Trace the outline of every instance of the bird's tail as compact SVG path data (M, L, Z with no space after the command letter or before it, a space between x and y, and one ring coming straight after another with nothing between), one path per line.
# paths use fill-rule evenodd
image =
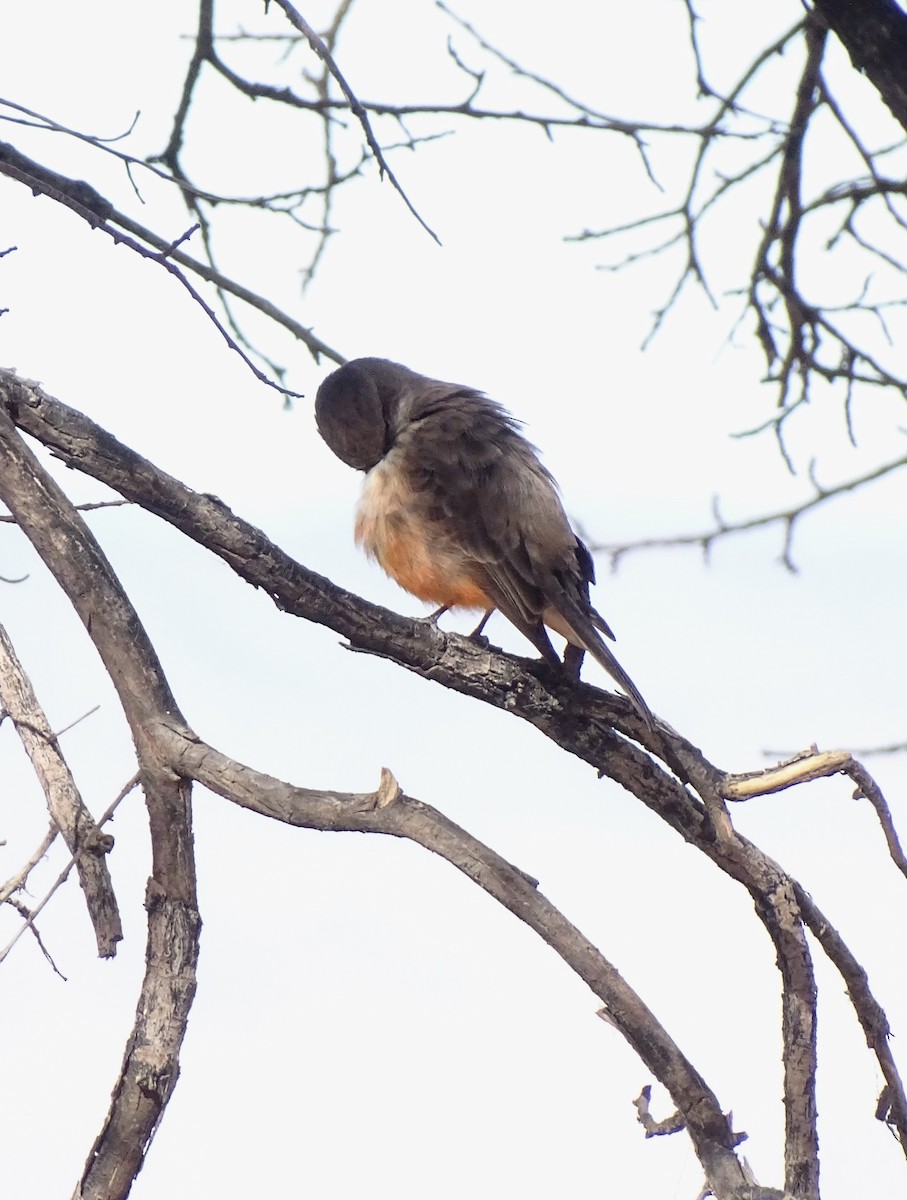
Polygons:
M587 651L603 668L628 696L639 714L651 731L656 732L655 717L636 686L604 641L593 623L593 616L599 616L594 611L588 616L578 609L570 605L571 611L566 612L561 607L559 615L569 631L561 630L569 641ZM602 619L605 631L613 638L609 629Z
M655 718L638 689L614 655L598 636L583 642L584 647L625 692L632 702L637 711L650 730L655 732L656 728Z

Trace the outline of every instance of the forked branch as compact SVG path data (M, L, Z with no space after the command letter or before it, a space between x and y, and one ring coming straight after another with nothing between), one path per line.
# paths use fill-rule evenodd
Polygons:
M815 986L803 923L815 924L815 914L803 912L803 891L780 867L735 830L725 800L744 784L712 765L689 742L663 726L661 730L694 793L655 760L665 747L640 721L627 701L590 687L553 681L541 664L498 653L371 605L307 570L210 497L196 494L98 429L84 416L50 399L37 386L0 373L0 391L19 426L51 448L55 454L157 514L224 559L241 578L266 590L283 609L335 629L360 649L390 658L406 668L527 720L568 752L578 755L624 786L749 892L776 950L782 981L787 1143L786 1187L793 1196L808 1198L818 1195L815 1107ZM319 828L367 828L428 841L428 835L392 825L401 813L440 840L454 836L446 820L414 802L400 802L392 786L370 803L291 787L245 769L203 744L167 704L147 710L143 738L153 741L155 761L169 763L180 779L195 779L239 802L298 825L320 820ZM742 1192L730 1132L717 1104L705 1126L690 1127L699 1153L713 1154L708 1178L723 1180L715 1194L734 1197L757 1194ZM863 1027L879 1027L870 992L858 989L846 948L827 927L820 941L847 979ZM886 1110L895 1121L907 1110L899 1080L882 1038L871 1043L886 1073L891 1100ZM675 1079L671 1095L689 1127L692 1093L672 1076L671 1057L658 1050L660 1069ZM519 871L521 918L526 904L541 903L532 885ZM471 842L464 860L478 873L485 852ZM569 961L591 952L587 949L564 951ZM590 977L606 978L609 972L599 963ZM628 1019L622 1000L617 1010L618 1024ZM869 781L861 776L860 788L869 795ZM0 469L1 486L7 486L8 472ZM462 839L453 857L465 854ZM546 909L540 924L554 919Z

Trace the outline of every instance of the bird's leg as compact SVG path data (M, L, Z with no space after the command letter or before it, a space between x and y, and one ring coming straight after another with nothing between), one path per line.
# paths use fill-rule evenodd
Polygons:
M568 642L565 648L563 663L566 674L573 680L578 681L580 677L580 673L585 653L584 648Z
M451 605L443 605L426 616L415 618L417 621L431 625L436 627L440 617L450 609Z
M489 608L484 613L479 623L469 636L470 640L479 640L482 635L482 632L490 617L494 611L494 608Z

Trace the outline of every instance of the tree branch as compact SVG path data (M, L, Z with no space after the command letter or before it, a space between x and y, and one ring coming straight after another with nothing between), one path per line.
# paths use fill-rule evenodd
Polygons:
M200 922L197 906L188 783L177 777L157 755L151 728L162 712L175 722L183 720L154 650L138 618L92 534L57 484L41 467L16 430L5 407L0 407L0 496L67 595L95 645L118 694L135 743L150 824L153 868L147 891L148 935L145 972L134 1026L106 1120L75 1193L76 1200L119 1200L126 1197L178 1077L178 1057L194 993Z
M289 0L273 0L283 11L290 23L302 33L312 50L325 64L331 75L338 83L351 111L362 127L381 174L386 176L416 220L439 246L440 240L414 207L387 162L371 127L366 109L353 92L336 63L328 47L309 25Z
M36 919L67 879L76 860L72 856L40 901L28 912L22 925L0 951L0 964L6 959L15 945L28 929L33 928ZM31 871L38 863L57 836L58 828L53 824L38 849L16 874L0 888L0 902L5 901L14 891L23 886ZM98 828L102 830L123 800L139 784L139 778L137 774L128 781L105 811L97 822Z
M724 538L781 523L784 528L784 540L780 561L791 572L797 572L793 554L794 527L801 517L832 500L896 472L907 465L907 456L902 456L842 483L826 487L817 482L814 471L809 472L815 494L806 500L785 509L738 521L726 521L722 515L716 497L713 502L714 527L697 533L646 538L624 543L590 543L590 550L607 554L614 568L629 554L645 550L698 546L707 558L714 543Z
M14 146L0 141L0 172L30 188L34 194L43 194L72 210L90 225L176 275L202 307L232 349L238 353L259 378L285 395L298 395L262 376L216 316L175 268L180 266L259 311L287 330L306 345L317 362L322 355L338 363L346 361L341 355L271 302L201 261L180 250L174 242L133 221L87 184L51 171L18 151Z
M536 889L526 876L431 808L404 795L388 775L375 795L364 798L299 790L232 761L197 738L183 718L141 624L90 531L17 434L5 408L0 405L0 495L59 582L83 620L115 685L134 736L151 823L155 870L148 889L149 936L146 975L133 1032L107 1119L74 1197L83 1200L126 1196L179 1074L178 1052L194 990L199 924L196 903L188 800L192 779L259 812L297 824L324 829L363 829L407 837L448 859L545 938L605 1003L612 1021L671 1092L718 1197L728 1200L754 1196L734 1152L735 1142L721 1108L703 1080L617 971Z
M555 678L544 664L493 652L466 639L393 614L351 595L295 562L218 501L192 491L98 429L86 417L47 397L37 386L0 371L0 393L21 428L49 446L64 462L100 479L126 497L159 515L226 561L240 577L263 589L286 611L335 629L357 648L379 654L441 684L511 712L630 791L749 892L776 951L782 982L786 1134L786 1189L800 1200L813 1200L819 1194L815 1093L815 987L797 885L778 865L734 829L723 797L736 778L711 765L689 741L662 725L662 739L650 733L624 698ZM196 740L178 720L158 720L148 722L158 738L158 756L172 762L172 751L162 752L161 739ZM214 778L202 774L204 762L217 763L211 749L201 744L198 770L182 757L178 770L214 788ZM654 760L667 750L698 797ZM261 795L274 797L277 785L256 775ZM333 805L330 828L338 827L338 805Z
M16 420L69 463L106 480L108 485L160 515L225 559L239 575L267 591L283 609L326 625L348 637L357 647L384 655L443 684L515 713L628 789L749 890L777 950L783 981L789 1177L804 1183L803 1197L809 1200L815 1172L808 1160L815 1152L814 990L810 962L789 880L775 864L733 830L720 791L721 774L679 735L665 735L670 752L707 802L699 804L678 781L656 767L650 756L620 735L628 734L656 754L665 753L661 738L647 729L625 699L551 678L544 665L484 651L467 639L446 634L371 606L300 566L217 502L195 493L94 428L87 418L50 400L35 387L14 381ZM1 377L10 397L10 378Z
M94 927L99 957L113 957L123 932L106 858L113 845L113 838L101 832L84 803L54 734L5 629L0 625L0 700L16 729L44 792L52 821L62 834L74 860L88 911Z
M907 16L894 0L864 0L857 6L847 0L813 0L813 9L834 32L846 49L856 70L869 78L897 121L907 132L907 82L903 66L907 58Z

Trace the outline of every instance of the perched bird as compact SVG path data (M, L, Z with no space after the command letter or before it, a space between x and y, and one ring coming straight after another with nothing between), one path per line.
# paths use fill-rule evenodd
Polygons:
M553 666L578 674L584 650L589 652L629 696L644 722L654 730L654 719L644 699L603 640L615 636L591 604L588 586L594 582L594 565L588 549L571 528L554 481L506 409L477 390L423 376L399 364L379 358L359 358L335 370L319 387L315 404L316 425L325 442L342 461L367 474L355 521L355 540L405 591L441 607L485 610L478 632L494 608L503 613ZM545 626L564 636L568 643L563 665L548 637Z

